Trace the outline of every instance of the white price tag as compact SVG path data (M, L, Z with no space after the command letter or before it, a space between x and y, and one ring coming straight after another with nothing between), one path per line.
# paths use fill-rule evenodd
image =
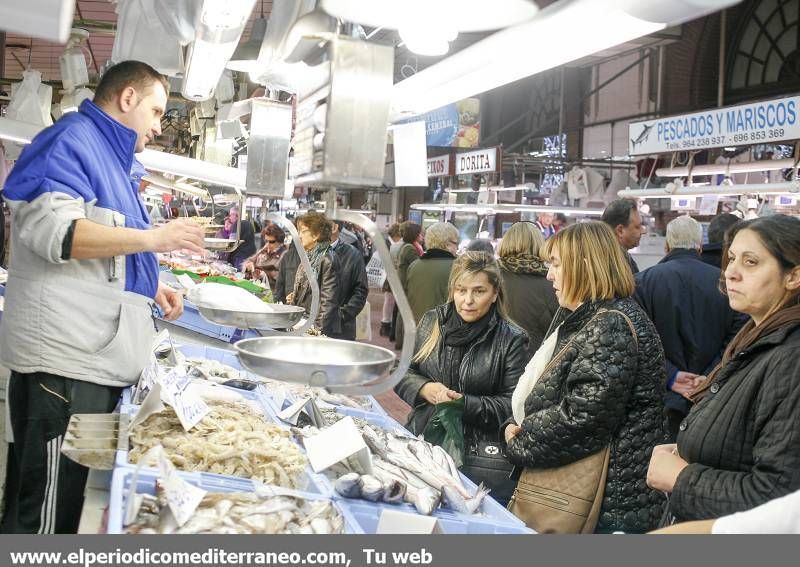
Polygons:
M319 434L303 439L309 462L316 473L321 472L337 463L353 457L360 471L364 473L372 473L372 463L371 454L352 417L348 416L333 425L321 430Z
M167 458L162 448L158 455L158 463L162 484L168 504L173 515L179 526L183 526L191 517L205 495L205 491L184 481L178 474L174 466Z
M191 385L191 378L187 375L185 367L178 366L161 378L162 388L161 398L163 402L173 407L184 429L188 431L201 421L204 416L211 410Z

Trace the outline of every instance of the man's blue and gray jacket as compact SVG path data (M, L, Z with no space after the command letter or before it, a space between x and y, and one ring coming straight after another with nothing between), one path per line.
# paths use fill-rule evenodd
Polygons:
M106 226L150 229L149 217L137 191L143 167L134 158L137 135L88 100L82 103L79 112L67 114L40 134L25 148L8 178L3 192L12 214L11 255L0 345L0 359L8 367L20 373L44 372L110 386L126 386L136 381L149 358L154 330L150 309L158 287L158 263L154 254L147 252L94 260L62 259L62 246L69 228L75 219L87 219Z

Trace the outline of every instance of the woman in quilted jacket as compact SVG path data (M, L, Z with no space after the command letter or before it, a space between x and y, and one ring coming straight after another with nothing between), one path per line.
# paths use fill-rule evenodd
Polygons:
M547 278L552 282L559 304L570 312L561 325L548 336L527 367L512 398L513 421L504 427L508 460L521 467L555 469L609 449L607 476L598 520L594 530L599 533L622 531L630 533L644 532L656 527L663 509L664 497L646 486L646 473L651 449L665 439L662 414L662 398L665 382L665 361L658 333L646 315L631 297L634 290L633 275L611 229L599 221L573 225L560 231L544 243L543 256L550 263Z
M768 501L800 489L800 363L800 220L783 214L737 223L727 233L727 248L722 257L722 288L734 310L750 315L750 320L728 345L721 362L695 392L694 399L698 400L685 420L680 424L677 445L663 445L654 449L647 481L656 489L671 493L670 512L680 521L711 519L756 507Z

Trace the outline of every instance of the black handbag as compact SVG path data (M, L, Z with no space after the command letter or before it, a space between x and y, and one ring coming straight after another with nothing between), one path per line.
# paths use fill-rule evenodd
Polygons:
M518 481L513 477L514 467L508 460L505 454L503 445L498 442L479 441L477 446L473 446L465 452L464 461L461 471L471 480L477 484L482 483L492 490L490 495L501 504L507 503L511 497Z

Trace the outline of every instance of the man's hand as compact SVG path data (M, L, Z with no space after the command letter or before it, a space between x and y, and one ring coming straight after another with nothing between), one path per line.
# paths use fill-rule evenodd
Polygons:
M672 391L688 399L694 391L702 378L702 376L688 372L683 371L679 371L671 387Z
M171 221L160 227L150 231L151 246L150 250L154 252L167 252L184 249L197 254L205 254L204 241L204 229L196 223L188 219L180 218Z
M160 281L155 298L155 300L164 313L164 320L171 321L178 319L183 313L183 298L181 294L173 290Z

